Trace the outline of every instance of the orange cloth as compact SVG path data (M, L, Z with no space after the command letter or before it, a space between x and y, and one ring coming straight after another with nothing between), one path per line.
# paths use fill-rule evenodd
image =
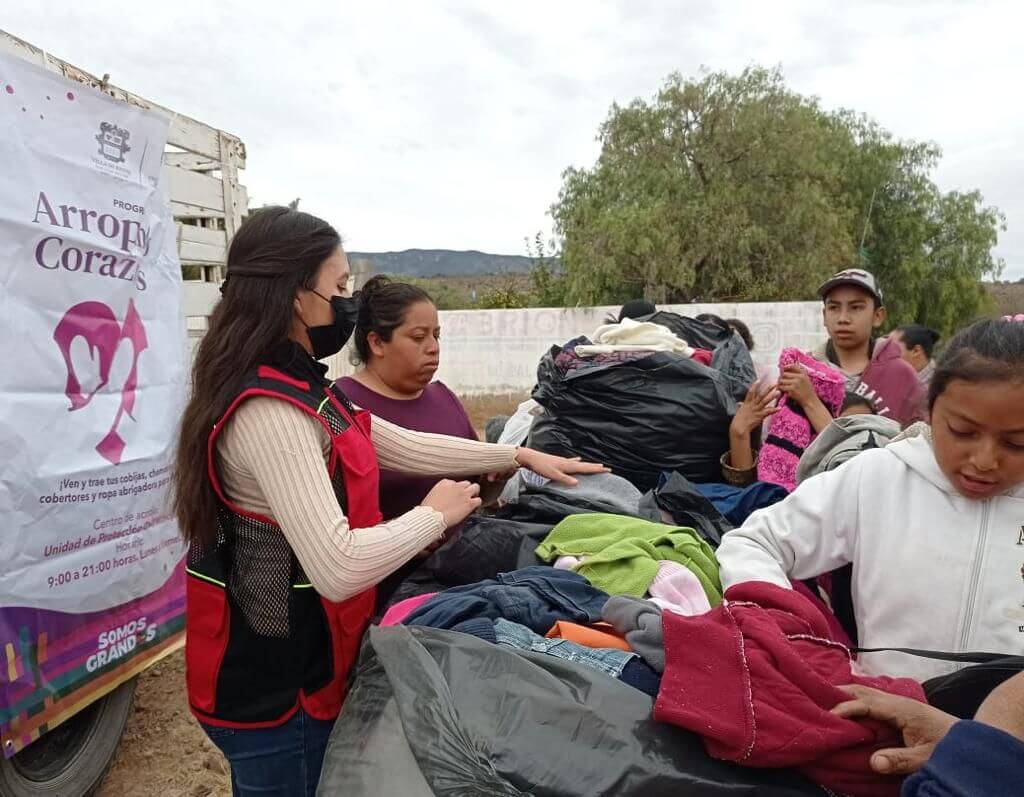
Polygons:
M560 638L572 641L589 648L600 649L616 649L632 653L632 649L628 644L615 630L612 626L605 623L598 623L592 626L586 626L566 621L557 621L550 631L546 634L546 638Z

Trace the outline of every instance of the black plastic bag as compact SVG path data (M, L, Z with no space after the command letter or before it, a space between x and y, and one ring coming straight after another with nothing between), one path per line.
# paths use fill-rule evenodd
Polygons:
M972 719L984 701L994 689L1010 678L1024 672L1024 657L1016 656L1004 656L988 662L971 665L952 673L935 677L924 682L923 686L929 704L961 719Z
M679 473L668 474L663 483L654 491L653 496L657 506L671 516L675 525L691 528L698 532L705 541L715 549L720 545L722 535L735 528L705 496L700 493L692 483Z
M730 329L710 322L706 322L667 311L660 311L650 316L639 320L653 322L669 328L672 332L695 348L702 348L713 352L712 367L720 372L730 381L733 397L738 401L742 400L750 386L756 379L756 371L751 357L741 337Z
M733 384L721 372L675 353L654 353L637 360L564 373L554 359L563 351L557 346L542 359L533 398L546 409L535 421L530 436L530 446L552 454L580 457L609 466L614 473L629 480L643 492L654 488L662 471L678 471L695 482L720 480L720 455L729 448L728 428L736 409Z
M428 628L396 626L370 629L346 704L329 740L318 796L375 797L382 794L409 797L485 796L592 797L607 795L655 797L720 796L792 797L824 794L795 771L756 770L709 758L698 736L651 719L652 698L600 672L553 657L517 651L461 634Z

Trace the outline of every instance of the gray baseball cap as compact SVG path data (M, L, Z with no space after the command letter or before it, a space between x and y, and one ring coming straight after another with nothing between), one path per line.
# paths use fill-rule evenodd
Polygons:
M866 270L853 268L840 271L824 283L819 290L819 296L824 300L831 291L837 287L844 285L849 285L861 288L877 299L879 305L884 304L882 291L878 286L874 275Z

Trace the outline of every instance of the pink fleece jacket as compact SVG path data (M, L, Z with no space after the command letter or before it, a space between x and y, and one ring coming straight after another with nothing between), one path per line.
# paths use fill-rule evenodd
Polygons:
M758 480L777 484L790 491L796 489L796 475L800 457L816 435L810 422L800 407L785 394L779 400L780 411L771 418L768 434L758 457ZM845 392L845 383L842 373L795 348L786 348L780 355L779 364L780 372L793 363L799 364L808 371L813 389L834 418L841 408Z

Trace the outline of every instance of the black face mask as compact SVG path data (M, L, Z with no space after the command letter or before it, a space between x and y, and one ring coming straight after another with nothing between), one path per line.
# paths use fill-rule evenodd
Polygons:
M360 304L360 299L353 297L334 296L328 299L314 290L317 296L330 304L334 312L334 320L332 324L311 327L307 325L307 331L312 348L312 355L317 361L332 356L342 349L352 335L357 322Z

